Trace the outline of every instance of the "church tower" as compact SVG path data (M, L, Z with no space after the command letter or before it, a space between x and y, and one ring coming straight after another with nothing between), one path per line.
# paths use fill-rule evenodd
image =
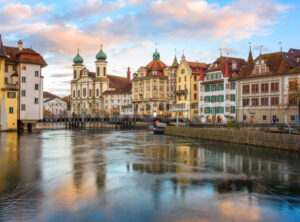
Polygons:
M102 49L102 44L100 50L97 54L96 57L96 78L102 77L106 78L107 76L107 60L106 62L107 57L105 53L104 53Z
M84 67L83 63L84 61L82 57L81 57L79 53L79 49L78 48L77 55L74 57L73 62L73 80L77 80L76 79L80 78L82 70Z

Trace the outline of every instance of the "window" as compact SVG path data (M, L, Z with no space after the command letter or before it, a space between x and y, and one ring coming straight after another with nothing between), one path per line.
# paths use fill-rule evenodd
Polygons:
M78 90L78 97L80 97L80 90Z
M181 77L179 77L179 82L181 82Z
M243 115L243 120L245 121L247 119L246 115Z
M153 86L153 91L156 91L156 86Z
M26 77L23 76L22 79L22 83L25 83L26 81Z
M261 105L264 106L268 105L268 98L267 97L265 98L261 98Z
M97 76L100 76L100 67L97 67Z
M89 89L89 94L90 98L92 95L92 91L93 90Z
M290 118L291 121L295 121L295 115L291 115Z
M35 71L35 77L39 77L39 71Z
M35 104L38 104L39 102L38 98L35 98L34 101Z
M26 105L24 104L21 105L21 110L24 111L26 110Z
M22 64L21 68L22 66L22 70L26 70L26 64Z
M235 94L231 94L230 97L230 101L236 101L235 96Z
M196 101L197 97L197 93L194 93L194 98Z
M278 92L279 90L279 83L277 82L273 83L271 83L271 92Z
M184 79L185 83L187 80L187 76L185 76Z
M259 91L259 85L257 84L252 84L251 87L251 92L254 93L258 93Z
M187 89L186 83L184 86L184 89Z
M271 105L278 105L279 103L279 97L271 97Z
M267 116L265 115L263 115L263 119L264 121L267 120Z
M265 73L266 71L266 67L265 66L261 66L261 73Z
M39 89L39 85L37 84L35 84L35 90L38 90Z
M258 106L259 104L259 99L257 98L252 98L251 101L251 106Z
M163 86L160 86L160 91L163 91Z
M24 97L26 96L26 91L24 90L21 91L21 96ZM74 97L75 97L75 96L74 95Z
M83 97L86 97L86 88L84 88L83 91Z
M13 114L14 112L14 108L13 107L9 107L9 114Z
M235 107L236 106L231 106L230 109L230 113L235 113L236 112Z
M16 93L14 92L7 92L7 98L16 98Z
M5 64L5 72L8 72L8 66L9 65Z
M185 73L185 69L181 69L181 74L184 74Z
M76 70L74 70L73 74L73 78L76 79Z
M261 92L264 93L268 92L269 90L269 84L267 83L262 83L261 86Z
M197 84L194 84L194 90L197 90Z
M235 89L235 83L230 83L230 89L233 90Z
M99 89L96 89L96 96L99 96Z
M243 94L249 94L250 90L250 86L248 85L243 85Z
M243 106L249 106L249 99L243 99Z
M103 75L106 76L106 67L103 67Z

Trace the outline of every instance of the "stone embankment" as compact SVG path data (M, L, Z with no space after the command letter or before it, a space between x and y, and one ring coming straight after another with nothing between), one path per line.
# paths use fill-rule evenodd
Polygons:
M167 126L164 131L165 135L169 135L180 136L199 139L205 139L218 141L223 142L227 142L243 144L274 148L279 149L296 151L300 152L300 135L289 134L277 133L261 132L257 131L251 131L243 129L225 128L197 128L178 126Z

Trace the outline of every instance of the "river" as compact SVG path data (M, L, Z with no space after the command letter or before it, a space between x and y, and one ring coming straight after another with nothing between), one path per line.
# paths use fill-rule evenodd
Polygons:
M14 133L0 133L0 221L120 221L124 222L139 221L147 222L154 221L198 222L221 221L300 221L300 154L257 147L249 147L241 145L189 139L181 137L154 135L150 131L136 130L125 131L103 130L58 130L18 134Z

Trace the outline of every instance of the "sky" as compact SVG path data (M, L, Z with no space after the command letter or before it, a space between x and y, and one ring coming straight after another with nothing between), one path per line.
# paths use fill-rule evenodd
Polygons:
M107 56L109 74L126 77L127 66L131 68L132 73L137 71L139 67L147 65L152 59L152 53L157 49L160 53L162 61L167 65L171 65L176 53L179 62L183 53L188 61L195 61L211 63L220 55L220 48L223 55L247 59L250 42L254 58L258 56L261 45L263 53L280 51L280 42L282 42L283 51L287 51L291 48L300 48L299 38L300 34L300 0L294 0L58 0L46 0L42 1L32 0L0 0L0 32L5 45L17 46L18 40L23 40L23 47L32 48L43 56L48 65L42 72L44 79L44 90L63 96L70 94L70 81L72 77L72 60L79 48L85 66L91 71L95 71L95 57L99 50L101 43Z

